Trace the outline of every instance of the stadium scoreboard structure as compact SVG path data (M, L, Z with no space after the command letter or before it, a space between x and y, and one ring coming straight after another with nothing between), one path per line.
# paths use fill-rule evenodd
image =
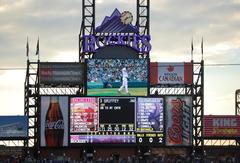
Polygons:
M111 33L111 21L115 21L117 25L122 28L122 32L115 36L111 35L98 37L94 35L84 36L84 52L89 52L91 51L95 53L92 58L85 59L84 63L70 63L40 62L40 86L66 86L68 82L72 86L82 85L85 90L81 96L68 95L63 97L53 94L50 96L41 95L41 109L40 107L41 130L40 147L46 147L77 146L86 145L108 145L112 144L119 145L143 145L163 146L172 145L192 146L192 115L192 100L185 96L183 97L173 96L151 97L150 90L150 83L154 83L173 84L183 83L192 84L192 63L159 63L166 65L159 68L154 67L155 62L150 64L149 54L151 47L149 35L139 35L137 28L130 23L126 25L119 22L122 16L116 8L111 16L105 19L100 26L95 29L100 33ZM113 50L107 48L110 44L112 48L121 46L124 53L130 55L125 55L125 59L115 55ZM181 99L177 109L173 109L172 102L168 103L167 99ZM136 56L132 55L130 49L134 49L140 53L146 53L145 57ZM52 140L55 135L62 135L60 141ZM106 43L100 46L99 38L102 38ZM181 111L186 107L189 116L186 118L186 111ZM98 51L101 51L102 58L98 58ZM176 112L178 112L178 124L176 124ZM154 77L150 76L151 72L156 75ZM124 42L125 37L129 42ZM94 49L95 45L99 48Z
M85 15L83 15L83 22L79 40L79 63L40 62L34 63L28 61L28 67L25 85L25 113L29 118L29 124L35 124L28 127L30 136L25 143L26 147L34 146L39 148L54 147L73 147L98 146L132 146L136 147L141 146L153 147L168 146L178 146L189 147L201 145L200 139L201 129L200 131L201 123L195 124L193 119L198 117L203 113L202 110L194 111L194 107L202 107L202 88L203 80L202 66L203 62L196 64L201 67L193 74L194 62L150 63L151 39L149 32L148 16L141 15L140 10L137 10L137 24L135 27L132 22L122 23L121 12L116 8L110 16L106 16L100 26L96 27L91 23L92 30L87 30ZM172 88L174 89L179 87L183 89L185 93L170 93ZM173 104L168 102L169 99L180 101L179 106L175 108ZM195 91L193 82L194 76L198 75L198 81L194 84L199 84ZM168 90L168 93L158 93L161 88ZM148 4L143 6L138 3L138 7L144 7L149 10ZM29 71L33 66L36 70L34 74ZM140 26L139 22L146 22L146 24ZM57 135L61 135L59 140L55 139ZM94 21L96 15L92 14L92 19ZM29 116L32 112L36 113L32 116ZM146 21L138 21L141 19L146 19ZM33 83L30 79L36 79ZM199 90L201 93L195 95ZM83 0L83 5L87 2ZM35 87L31 87L34 82ZM161 87L152 88L159 85ZM193 102L196 98L198 101ZM84 14L85 10L83 6Z
M40 145L42 147L53 147L91 145L134 145L140 146L144 145L161 146L192 146L192 100L190 96L173 96L151 97L145 97L141 96L137 97L97 97L61 96L52 95L50 96L44 96L41 96L40 130L41 132ZM52 144L53 140L57 142Z

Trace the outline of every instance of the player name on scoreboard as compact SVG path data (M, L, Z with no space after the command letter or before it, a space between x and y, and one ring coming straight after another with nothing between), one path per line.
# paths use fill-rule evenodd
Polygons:
M164 139L163 130L163 98L143 97L135 98L137 97L72 97L70 101L70 144L86 144L90 143L103 144L109 143L122 144L134 144L145 145L149 144L156 145L163 145L163 137Z
M136 98L132 97L133 98L127 98L123 97L119 98L111 97L101 97L103 98L99 98L99 122L100 126L99 130L102 131L134 131L135 129L135 108Z

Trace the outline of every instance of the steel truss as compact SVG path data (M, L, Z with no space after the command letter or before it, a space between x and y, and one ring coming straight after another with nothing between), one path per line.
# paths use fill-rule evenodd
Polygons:
M62 88L40 87L39 80L39 74L38 66L39 62L33 62L27 61L27 68L25 84L25 105L24 114L29 117L29 137L24 143L24 147L36 147L38 142L37 137L39 131L37 127L38 121L37 113L38 113L40 99L40 95L73 95L80 94L84 92L82 88L76 87L72 88ZM202 132L203 128L204 102L204 61L199 62L193 62L193 78L194 80L192 85L158 85L157 87L149 89L151 94L164 95L191 95L193 98L193 146L197 148L202 148L204 144L204 141ZM82 0L82 20L81 27L79 35L79 62L84 62L84 58L91 58L92 53L83 52L84 41L82 36L95 34L95 0ZM148 35L150 34L149 21L150 4L150 0L137 0L137 25L141 34ZM145 54L139 54L140 56Z
M27 148L30 147L37 145L37 125L38 119L37 114L39 98L39 92L38 67L39 61L37 62L30 62L28 59L27 61L27 66L25 83L24 96L24 115L27 116L28 116L28 137L26 141L25 139L24 146L27 147Z
M95 34L95 0L82 0L82 20L80 32L79 37L79 62L83 62L84 60L84 58L91 58L92 54L91 52L83 52L84 40L81 38L86 35L90 35Z
M137 0L137 19L136 26L137 26L139 30L139 34L142 35L150 35L150 0ZM147 54L139 53L140 56L144 58L149 58L149 53ZM141 47L142 45L140 44L139 46Z
M239 147L240 143L240 139L234 138L225 138L223 139L217 138L213 139L213 138L211 139L204 139L204 145L207 146L234 146ZM235 115L240 115L240 89L238 89L237 91L236 89L235 96Z
M240 115L240 89L238 89L237 91L236 89L235 96L235 113L236 115Z
M204 107L204 62L203 60L200 62L194 62L193 65L193 84L192 88L193 106L193 140L194 138L193 144L195 148L202 148L204 146L203 131L203 125ZM203 151L203 149L202 149L202 153Z
M4 146L11 147L12 146L13 147L17 147L15 146L20 147L24 147L24 140L1 140L0 142L0 146Z
M204 146L224 146L222 147L227 146L236 146L236 140L230 139L205 139L204 142Z
M27 66L25 84L25 95L24 93L25 100L24 115L29 117L28 118L29 122L28 131L28 137L29 138L24 141L24 147L26 147L28 151L30 147L37 147L39 142L38 137L40 133L38 129L38 124L40 123L38 115L39 115L38 112L40 108L40 96L45 95L82 95L83 89L81 86L77 86L71 87L67 86L57 87L53 87L40 85L39 80L39 65L40 61L36 62L30 62L28 59L27 63Z
M203 151L204 140L203 137L203 125L204 105L204 62L203 60L200 62L192 62L193 64L193 83L192 85L180 84L170 84L168 85L164 84L160 84L156 86L153 86L153 88L150 88L150 95L158 96L167 95L187 95L192 96L193 102L193 147L197 149L200 149L200 151Z
M149 29L150 25L150 0L137 0L137 22L136 24L139 29L140 34L143 35L149 35L150 33L150 27Z
M235 96L235 115L240 115L240 89L238 89L237 91L236 89ZM239 146L240 144L240 139L236 139L236 145Z

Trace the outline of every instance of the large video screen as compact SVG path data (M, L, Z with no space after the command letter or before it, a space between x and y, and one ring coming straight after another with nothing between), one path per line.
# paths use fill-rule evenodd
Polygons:
M148 78L148 59L88 59L87 62L87 95L90 96L147 96Z
M76 97L72 98L71 97L70 106L70 133L89 132L99 131L98 130L98 100L99 99L95 98Z
M163 115L164 117L163 106L164 108L163 102L163 98L151 98L139 97L137 100L136 118L136 122L137 142L140 144L163 144L163 136L164 122Z

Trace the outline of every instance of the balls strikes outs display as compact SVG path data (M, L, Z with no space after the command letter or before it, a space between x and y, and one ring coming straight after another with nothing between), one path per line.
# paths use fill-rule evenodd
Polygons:
M129 24L133 21L133 17L132 13L128 11L124 11L121 15L121 19L120 17L122 23L125 25Z

